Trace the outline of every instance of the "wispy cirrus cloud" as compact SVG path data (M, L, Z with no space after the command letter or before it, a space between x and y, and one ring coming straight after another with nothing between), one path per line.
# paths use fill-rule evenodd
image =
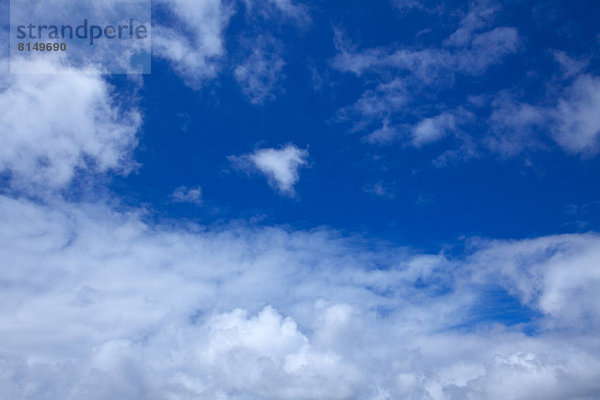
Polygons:
M305 27L311 23L311 18L307 7L299 1L287 0L270 0L264 1L248 0L244 0L247 12L258 14L267 19L278 19L282 18L290 20L301 27Z
M564 87L559 89L557 98L544 100L541 104L533 104L522 102L505 93L499 94L493 101L490 119L494 124L496 134L490 136L488 144L493 148L504 154L516 154L528 148L542 147L544 138L551 138L568 153L586 156L597 154L600 149L600 120L597 111L600 106L600 77L582 72L572 77L570 72L566 71L567 80ZM545 136L535 135L539 131L547 132Z
M290 28L300 34L306 31L310 26L312 21L307 6L300 2L289 0L270 0L266 1L244 0L246 22L248 26L247 31L239 41L240 48L234 58L239 60L232 67L233 75L245 96L255 105L261 105L276 99L280 94L284 93L283 84L286 79L284 68L286 64L286 59L289 55L286 51L286 41L282 39L283 31Z
M253 104L261 104L267 101L275 98L277 92L281 90L280 85L284 77L282 72L285 62L280 56L281 43L272 37L268 36L259 36L247 47L252 49L248 57L234 69L234 77L238 82L243 92Z
M259 104L274 97L279 82L282 78L281 71L285 63L281 55L283 47L280 42L265 29L254 28L257 32L242 39L242 47L252 50L243 61L232 64L238 57L226 58L227 41L226 30L233 15L239 11L240 2L225 2L221 0L198 1L182 0L159 0L155 6L167 9L165 15L171 17L166 23L156 23L153 29L153 51L155 55L168 61L171 66L185 81L189 86L198 89L202 87L206 81L213 80L223 73L223 69L233 71L234 78L238 81L245 95L255 104ZM282 22L302 28L310 24L311 18L305 5L288 0L270 0L266 2L256 2L252 0L245 0L245 23L252 25L258 17L261 22L256 24L259 28L266 23Z
M490 65L501 62L502 58L518 50L519 40L517 29L509 26L490 27L491 22L484 23L464 22L471 20L471 16L475 13L481 13L479 6L475 5L478 11L472 11L465 16L459 28L440 46L419 49L407 47L393 48L378 47L364 50L359 50L338 31L336 35L336 45L338 52L332 64L341 71L351 72L359 76L369 71L375 71L389 69L410 73L410 78L417 79L423 83L439 85L441 80L448 81L448 76L442 77L442 74L464 73L469 74L482 74ZM485 13L492 15L497 11L497 7L491 5L485 7Z
M192 187L180 186L174 190L170 197L173 202L180 203L190 203L198 205L202 205L202 191L201 187Z
M453 87L456 75L476 76L484 74L489 67L502 61L505 57L518 51L520 40L516 28L509 26L493 26L494 16L500 9L499 5L493 2L472 5L469 11L461 20L457 29L439 45L420 48L407 46L381 47L360 50L337 30L335 39L338 52L332 63L338 70L354 74L358 77L369 76L371 82L373 75L378 76L376 88L365 91L356 103L341 110L337 116L339 121L352 123L352 130L366 133L365 140L369 142L386 143L401 141L419 147L434 141L459 128L461 122L469 118L470 112L463 107L457 108L453 105L447 105L444 98L436 98L435 92ZM430 103L434 98L431 108L419 105L423 99Z
M216 77L220 70L220 62L225 53L225 43L224 32L233 13L231 6L219 0L194 1L190 0L160 0L154 5L160 7L166 7L173 20L165 24L155 24L153 28L153 51L154 55L167 60L173 69L192 87L201 87L204 81Z
M456 30L437 45L425 47L392 46L359 49L338 31L335 39L338 53L331 63L340 71L350 73L368 82L367 88L356 102L340 110L336 117L337 121L349 124L352 131L362 133L366 142L383 144L397 142L419 148L448 136L456 138L442 155L434 160L435 165L444 165L451 159L457 160L490 153L510 157L525 151L547 149L557 145L568 153L584 155L597 154L600 123L596 117L598 87L596 75L586 72L587 63L585 59L573 59L564 51L553 51L547 56L553 56L560 73L551 81L546 82L548 95L533 103L521 100L522 93L516 94L512 88L482 95L484 105L471 102L474 96L469 96L457 107L457 98L451 97L452 103L446 97L449 91L457 92L458 98L465 95L455 85L456 77L482 76L491 67L501 63L506 57L519 51L522 45L517 29L510 26L495 26L495 17L503 11L497 2L472 3L460 21Z

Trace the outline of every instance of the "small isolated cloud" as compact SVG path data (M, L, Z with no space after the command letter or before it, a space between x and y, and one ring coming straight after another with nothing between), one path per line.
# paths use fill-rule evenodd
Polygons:
M202 204L202 191L200 187L191 188L183 186L176 189L171 195L172 201L178 203L191 203L199 205Z
M273 148L259 149L253 153L240 156L230 156L229 159L237 168L248 171L256 170L265 175L271 185L283 194L294 196L294 186L299 179L299 168L307 164L308 151L297 147L292 144L290 144L280 149Z

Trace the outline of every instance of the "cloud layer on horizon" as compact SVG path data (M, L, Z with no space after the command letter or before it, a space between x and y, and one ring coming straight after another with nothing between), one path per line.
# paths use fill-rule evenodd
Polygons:
M404 398L457 399L592 399L599 394L600 353L595 333L600 325L599 276L600 240L597 235L564 235L517 241L476 241L459 257L440 254L423 254L325 230L309 232L240 225L217 228L194 226L147 225L138 212L117 212L99 204L72 204L54 201L51 207L4 196L0 197L0 251L2 266L0 357L4 373L0 377L0 390L13 399L126 397L132 399L400 399Z

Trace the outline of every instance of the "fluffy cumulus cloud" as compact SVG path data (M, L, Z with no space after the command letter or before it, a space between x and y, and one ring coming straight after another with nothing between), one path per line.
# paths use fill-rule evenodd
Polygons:
M128 156L136 143L136 134L141 122L140 114L129 104L118 104L113 97L112 89L101 76L74 70L61 69L62 74L53 76L37 75L3 75L0 85L0 172L8 176L16 188L25 189L32 187L57 189L66 186L80 169L89 172L105 172L109 170L125 172L133 166ZM53 69L52 63L41 62L24 62L19 69L33 71Z
M600 394L600 355L596 335L600 322L598 265L600 240L596 235L565 235L518 241L477 241L469 244L470 250L461 256L422 254L408 249L377 245L328 230L308 232L238 226L212 228L147 225L137 212L117 212L99 204L71 204L56 200L49 206L2 196L0 200L0 250L2 272L0 350L0 390L11 399L63 398L212 399L593 399ZM502 311L508 299L512 299L510 309Z
M307 165L308 151L291 144L281 148L266 148L257 150L253 153L240 156L230 156L229 158L235 167L248 171L257 171L265 175L271 185L277 189L283 194L290 195L294 195L294 185L299 181L299 169L303 166Z

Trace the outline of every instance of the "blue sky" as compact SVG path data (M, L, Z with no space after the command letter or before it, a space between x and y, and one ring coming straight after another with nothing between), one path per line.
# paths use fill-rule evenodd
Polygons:
M89 48L98 55L81 66L81 53L59 61L48 53L19 58L8 51L11 28L7 2L2 3L4 51L0 64L0 389L12 399L341 399L599 399L600 351L596 337L600 323L600 32L600 5L592 1L439 1L155 0L152 5L152 73L145 75L106 74L93 60L127 56L130 44ZM34 12L13 0L13 17L42 18L67 0L41 1ZM111 16L124 0L105 0L94 17Z
M325 225L431 249L464 236L515 238L598 229L598 187L593 184L599 167L594 149L570 152L551 138L549 126L524 126L509 139L511 149L484 142L512 135L501 118L491 118L494 112L509 114L505 101L516 107L525 104L551 115L557 97L574 82L558 59L562 57L581 68L578 74L591 74L598 69L597 49L599 44L593 24L599 12L584 3L568 6L524 2L480 7L487 20L475 32L486 32L498 27L513 27L517 35L513 46L481 71L470 73L448 65L439 65L431 82L424 83L397 67L375 69L359 76L336 67L336 40L355 48L357 53L375 49L392 54L395 49L457 51L443 43L469 15L477 14L476 6L450 4L399 8L390 2L378 2L367 7L360 3L316 2L302 9L312 10L310 20L298 22L251 15L240 5L224 30L225 57L218 60L220 75L203 83L200 89L187 86L164 60L154 59L152 74L138 93L145 118L141 140L135 158L141 165L137 172L114 182L114 191L132 193L133 204L150 203L158 213L208 222L233 218L263 218L267 224L286 224L306 228ZM293 198L283 198L265 183L264 177L234 172L226 157L250 152L258 148L282 146L289 143L309 151L309 167L303 168ZM410 87L395 93L407 97L405 106L395 109L379 94L382 109L362 130L353 127L367 117L342 114L379 86L398 78ZM268 68L257 78L263 86L260 100L246 94L233 73L257 42L268 42L263 56ZM440 140L414 148L409 142L411 125L443 113L468 115ZM178 186L203 187L203 205L169 204L169 194ZM393 119L394 138L370 144L365 137L382 127L387 117ZM443 166L435 162L448 151L470 152L456 155ZM463 150L456 134L472 139L474 149ZM477 96L482 105L468 101ZM128 84L115 78L117 87Z

